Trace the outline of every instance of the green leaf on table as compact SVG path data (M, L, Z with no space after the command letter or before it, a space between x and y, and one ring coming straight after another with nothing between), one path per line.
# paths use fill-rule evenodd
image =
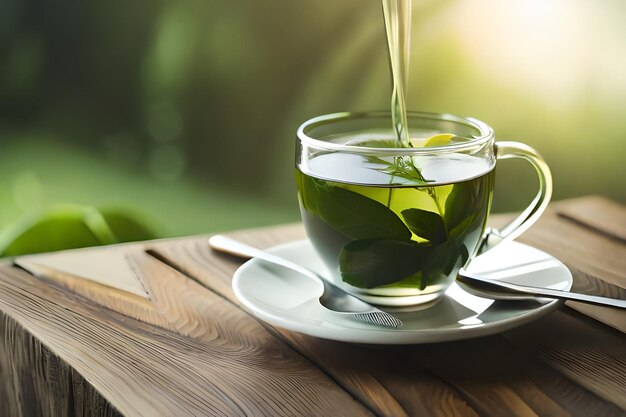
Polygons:
M101 212L93 207L75 206L71 206L51 210L41 214L26 216L0 232L0 256L17 256L27 254L47 252L125 242L151 239L157 236L138 220L123 212L117 211Z
M118 243L139 241L156 239L158 236L149 226L139 219L139 215L134 215L130 212L119 209L102 209L100 211L110 230Z
M445 226L441 217L439 214L429 211L414 208L402 211L402 215L406 224L414 234L429 241L434 245L441 243L446 240L446 233Z
M40 216L30 216L21 220L17 223L4 230L0 236L0 256L16 256L25 254L46 252L67 249L100 245L101 243L83 220L83 211L65 210Z
M328 224L348 237L354 240L378 238L385 239L410 240L411 232L399 217L385 205L356 193L337 187L329 187L318 194L318 207L321 218Z
M353 286L361 288L371 288L389 284L402 280L418 272L422 266L428 248L411 241L403 241L384 239L365 239L351 242L342 249L339 259L339 268L343 281Z

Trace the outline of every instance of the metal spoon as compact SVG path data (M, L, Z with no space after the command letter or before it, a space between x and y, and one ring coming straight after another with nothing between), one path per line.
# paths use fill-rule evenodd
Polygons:
M531 298L542 297L569 300L611 307L626 308L626 300L590 295L567 291L558 290L522 285L485 278L478 275L471 274L461 269L457 276L457 280L471 289L475 288L479 291L486 290L485 296L496 299L498 294L512 294L530 297Z
M233 255L246 258L257 258L292 270L322 284L324 288L323 294L319 298L320 304L333 312L349 316L359 321L379 326L397 328L402 326L402 322L390 314L378 309L350 294L322 278L314 272L300 265L275 255L242 243L222 235L215 235L209 238L209 246L213 249Z

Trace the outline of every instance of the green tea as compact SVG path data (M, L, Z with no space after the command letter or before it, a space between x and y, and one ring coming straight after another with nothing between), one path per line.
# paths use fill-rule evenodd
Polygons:
M458 269L475 254L483 233L491 201L495 171L484 160L467 155L455 154L421 160L414 156L383 157L336 153L325 153L311 158L304 170L296 170L296 179L302 216L309 239L337 279L366 293L393 296L438 293L453 280ZM382 146L389 146L389 141L380 141ZM366 146L372 146L372 141L367 141Z

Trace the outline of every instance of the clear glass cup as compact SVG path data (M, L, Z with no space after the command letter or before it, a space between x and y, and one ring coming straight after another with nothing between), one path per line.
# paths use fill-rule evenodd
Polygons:
M518 142L496 142L493 129L479 120L444 114L408 113L411 145L402 147L395 137L390 114L385 112L366 113L337 113L314 118L301 125L297 132L296 161L296 181L301 212L307 235L328 269L326 277L338 286L373 304L401 307L427 305L437 300L453 282L459 269L469 263L473 257L502 241L513 239L530 227L546 208L552 194L552 181L548 166L533 148ZM530 162L539 176L539 190L534 200L516 219L500 230L487 227L495 179L496 160L519 157Z

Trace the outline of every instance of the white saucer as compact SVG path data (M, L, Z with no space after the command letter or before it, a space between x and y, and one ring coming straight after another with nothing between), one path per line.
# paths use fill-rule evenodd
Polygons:
M233 278L233 290L247 310L269 324L316 337L348 342L375 344L412 344L438 342L476 337L497 333L532 321L556 309L560 304L559 300L539 299L519 301L498 301L473 295L454 283L437 304L426 310L393 314L405 323L398 329L389 329L359 322L332 312L321 306L318 300L320 287L308 278L286 269L254 258L238 268ZM502 279L510 282L569 291L572 284L572 274L562 263L550 255L529 246L515 242L506 242L474 259L467 270L494 279ZM272 248L271 252L322 273L325 268L312 246L307 240L293 242Z

